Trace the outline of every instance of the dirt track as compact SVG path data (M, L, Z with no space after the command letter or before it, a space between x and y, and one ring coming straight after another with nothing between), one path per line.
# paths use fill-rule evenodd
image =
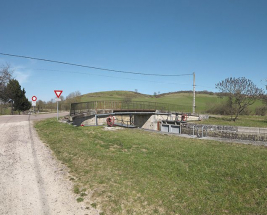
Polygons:
M9 215L22 214L33 215L50 214L99 214L95 209L86 209L84 203L77 203L76 198L72 191L72 183L68 180L66 168L55 159L50 150L39 139L32 125L32 120L37 120L41 118L55 117L55 114L41 114L37 116L32 115L10 116L0 116L0 205L0 214L11 214Z

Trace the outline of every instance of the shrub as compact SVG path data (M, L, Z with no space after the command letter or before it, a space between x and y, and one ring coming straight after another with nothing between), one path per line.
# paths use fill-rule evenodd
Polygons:
M229 102L223 102L225 103L213 104L214 105L209 104L206 106L211 107L207 109L207 113L213 114L226 115L231 115L231 109L228 103Z
M267 112L267 107L265 106L261 106L263 107L257 107L255 110L255 114L261 116L265 116Z

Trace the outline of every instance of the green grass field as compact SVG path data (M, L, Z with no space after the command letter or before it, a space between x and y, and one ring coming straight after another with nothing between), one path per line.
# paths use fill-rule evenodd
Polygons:
M71 179L75 184L73 191L79 195L77 201L87 201L87 194L93 191L91 206L101 208L104 214L141 214L164 214L168 215L183 214L266 214L267 208L267 147L247 145L229 144L213 141L190 139L147 132L137 129L106 130L102 127L75 127L57 122L54 118L43 121L36 122L35 126L42 140L47 143L54 152L57 158L68 166L72 175Z
M103 92L87 94L81 96L81 100L82 102L89 101L112 100L116 101L118 100L122 100L126 98L131 98L133 102L134 101L142 101L153 102L173 104L180 105L182 110L188 112L192 111L192 109L193 95L189 93L178 93L168 94L160 96L154 96L137 93L133 92L125 91L109 91L107 92ZM196 111L201 112L205 112L206 108L209 103L220 102L220 99L216 97L218 96L213 95L201 94L197 94L196 99L196 105L197 103Z
M242 115L238 117L238 119L234 122L235 121L231 121L231 116L210 116L208 120L198 121L193 123L212 125L221 125L236 126L255 127L259 127L266 128L267 126L267 116L254 116Z
M80 102L97 101L112 100L117 101L122 100L126 98L130 98L134 101L143 101L163 103L174 104L181 106L181 111L188 112L192 112L193 97L193 93L174 93L164 94L157 96L148 95L127 91L108 91L104 92L101 92L85 94L80 97ZM196 92L196 113L205 113L208 109L217 104L219 104L226 100L225 98L221 99L216 95L212 95L200 93ZM258 101L249 108L254 113L255 108L262 105L262 101Z

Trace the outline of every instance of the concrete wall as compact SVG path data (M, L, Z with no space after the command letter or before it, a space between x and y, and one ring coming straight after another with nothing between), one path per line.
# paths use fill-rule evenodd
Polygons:
M244 134L267 134L267 128L250 127L232 126L214 125L197 124L191 123L186 124L187 128L193 128L193 126L198 128L203 126L209 131L213 131L236 132Z
M94 115L90 116L76 116L72 118L72 121L71 119L73 125L75 125L80 126L81 124L89 126L87 125L94 125L96 124L96 120ZM106 117L98 117L97 120L98 125L106 125Z
M234 126L230 126L216 125L211 125L199 124L189 123L185 126L188 128L192 129L193 127L198 128L200 128L204 126L206 128L211 131L225 131L236 132L238 131L238 127Z
M238 127L238 132L240 133L244 133L259 134L267 134L267 128L263 128L251 127Z
M92 125L96 125L96 120L94 115L89 116L85 116L81 115L82 116L76 116L76 117L72 119L74 125L80 126L82 124L86 126ZM123 116L114 116L115 120L115 122L121 122L122 119L124 123L130 122L130 116L125 115ZM97 124L100 125L107 125L106 120L108 116L98 116L97 119Z
M171 114L173 115L135 115L134 118L134 124L138 126L136 127L147 129L153 130L157 130L158 126L157 124L163 120L175 120L176 116L177 115ZM199 117L193 116L189 116L188 119L189 121L193 120L191 121L195 120L195 121L199 119ZM179 115L178 118L178 120L181 120L181 115Z
M219 137L233 139L247 140L256 141L267 141L267 134L255 134L245 133L241 133L225 132L223 131L211 132L209 130L207 136L214 137Z
M158 122L161 122L163 120L168 120L166 119L173 120L175 119L175 115L171 116L165 115L135 115L134 118L134 123L137 127L145 129L156 130L158 130Z
M175 114L169 115L153 115L149 114L145 115L139 115L135 114L137 115L133 115L133 119L134 125L135 125L140 128L148 129L153 130L158 130L158 122L160 122L163 120L173 120L177 119ZM74 116L72 119L74 125L80 126L81 124L86 125L95 125L95 116L93 115L82 114L80 115ZM121 122L122 119L124 122L125 123L130 121L130 116L128 115L118 115L113 117L115 117L115 122ZM107 116L103 116L105 117L97 117L98 125L106 125L106 120ZM187 120L191 121L194 120L198 120L199 118L200 117L193 116L189 116ZM99 110L98 109L97 114L107 113L105 112L101 112L104 110ZM181 120L181 115L179 115L177 120ZM93 112L94 115L97 112Z
M86 126L92 125L96 125L96 120L95 116L92 116L86 120L81 123ZM106 117L97 117L97 125L104 125L108 124L106 122Z

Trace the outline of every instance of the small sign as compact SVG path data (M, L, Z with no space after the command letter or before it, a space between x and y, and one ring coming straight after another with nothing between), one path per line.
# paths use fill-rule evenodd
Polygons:
M61 90L54 90L55 94L56 94L57 98L59 98L63 91Z
M37 97L36 96L32 96L32 101L37 101Z
M33 107L36 106L36 101L32 101L32 105Z
M62 100L59 98L55 98L55 102L56 100L57 102Z

